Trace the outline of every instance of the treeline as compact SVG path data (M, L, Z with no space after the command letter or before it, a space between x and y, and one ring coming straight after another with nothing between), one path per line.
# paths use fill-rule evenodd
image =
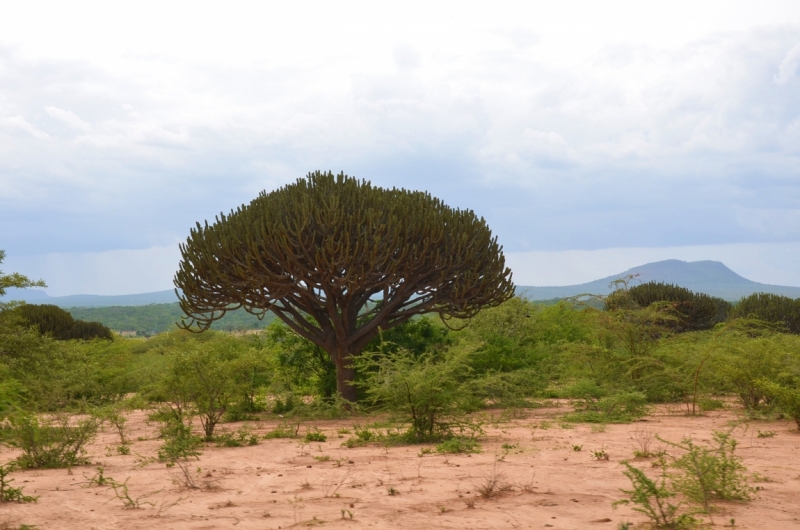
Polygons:
M88 308L71 308L67 310L73 317L82 320L99 322L115 331L124 332L135 332L140 336L149 336L175 329L183 314L178 303L154 304L143 306L119 306ZM212 324L212 329L224 331L263 329L275 318L274 314L268 312L261 321L255 316L240 309L227 313L222 319Z
M685 331L709 329L721 322L731 319L752 316L770 322L779 322L793 333L800 333L800 301L779 295L760 293L753 294L735 303L701 293L695 293L683 287L657 282L651 282L627 288L619 289L607 297L595 297L577 301L548 300L535 303L545 306L566 303L577 308L590 308L611 310L623 307L647 308L659 306L663 315L672 314L672 331ZM138 306L120 306L89 308L71 308L67 310L75 319L91 322L98 322L114 331L123 332L135 332L139 336L150 336L175 329L183 314L178 303ZM274 314L268 312L262 320L240 309L228 313L220 320L211 325L214 330L229 331L265 329L275 318Z

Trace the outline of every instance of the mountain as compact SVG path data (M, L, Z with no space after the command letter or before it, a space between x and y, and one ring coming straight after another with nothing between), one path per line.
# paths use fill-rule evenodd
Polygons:
M638 274L630 283L631 286L652 281L675 284L699 293L704 293L731 301L736 301L753 293L760 292L776 294L800 299L800 287L770 285L752 281L740 276L720 262L714 261L706 261L686 262L678 260L666 260L635 267L621 273L583 284L555 287L517 286L517 294L531 300L548 300L586 294L605 295L615 290L610 284L615 280Z
M720 262L714 261L685 262L678 260L666 260L635 267L621 273L583 284L555 287L517 286L517 294L532 300L549 300L585 294L607 295L614 290L610 285L612 281L634 275L639 275L631 281L631 286L652 281L670 283L731 301L736 301L755 292L772 293L800 299L800 287L770 285L751 281L737 274ZM110 296L92 295L77 295L58 297L51 297L41 290L31 289L8 289L7 296L0 298L0 303L18 299L37 304L53 304L65 308L82 307L138 306L178 302L174 291L170 290L139 294Z
M170 290L139 294L106 296L100 295L75 295L56 297L51 297L41 290L31 289L17 289L9 288L5 297L0 297L0 302L8 302L14 300L19 300L35 304L52 304L63 308L80 307L140 306L154 304L174 303L178 301L174 291Z

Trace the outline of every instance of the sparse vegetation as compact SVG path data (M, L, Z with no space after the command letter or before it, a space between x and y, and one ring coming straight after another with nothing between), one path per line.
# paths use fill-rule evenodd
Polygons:
M23 494L23 488L16 488L11 486L11 484L15 480L7 477L11 471L10 466L0 466L0 503L10 502L25 503L36 502L38 497L30 496Z
M683 452L680 456L673 457L670 466L678 472L673 476L674 487L689 499L701 505L705 511L710 511L714 500L741 501L750 500L753 490L747 483L746 469L741 460L735 453L737 443L732 435L732 431L723 432L715 431L711 442L705 445L699 445L689 438L685 438L680 443L664 442L670 446Z
M634 510L645 515L653 527L658 529L681 530L695 527L698 521L691 513L683 509L683 503L675 500L677 493L668 487L666 468L661 465L662 473L658 480L651 479L640 469L623 460L622 464L626 468L623 472L630 480L632 484L632 489L623 491L629 498L615 502L614 506L622 504L633 504Z
M346 498L352 489L374 487L360 469L367 453L387 460L377 486L392 504L413 498L429 466L460 467L459 504L473 509L511 489L543 495L550 485L507 481L504 475L545 450L588 468L612 470L626 453L639 460L622 466L632 485L624 499L656 528L688 528L716 516L715 505L725 501L746 502L771 479L747 472L732 432L717 432L707 443L697 436L673 443L659 438L649 411L730 417L743 405L752 429L746 434L751 445L768 451L795 436L774 422L792 418L800 426L800 336L786 332L787 321L771 322L738 316L709 329L688 329L675 308L654 302L604 311L562 303L546 306L517 299L475 315L466 329L451 321L452 330L431 318L414 319L385 332L369 343L354 367L359 406L336 396L335 367L327 353L280 322L274 322L265 333L243 336L175 331L145 339L57 340L24 323L17 312L0 309L0 443L13 447L20 457L0 469L0 502L33 502L7 475L11 469L70 467L98 462L83 475L88 494L108 492L117 508L168 507L173 500L133 494L137 488L104 475L114 461L163 470L154 457L166 464L175 490L191 495L219 490L235 495L223 473L207 469L200 454L272 440L270 447L288 446L299 473L315 473L294 475L255 466L247 473L289 483L290 495L311 488L323 497ZM414 456L415 472L390 465L393 452ZM152 421L144 431L131 428L128 417L141 409ZM618 429L631 435L626 447L608 443ZM322 519L301 520L301 500L297 500L297 524L322 525ZM315 420L348 417L348 429ZM494 468L483 477L473 466L490 462L494 453ZM368 449L349 451L324 443L338 437L345 447ZM434 513L447 513L454 504L432 504ZM44 499L46 490L25 484L26 490ZM102 444L91 444L100 426L104 426ZM138 443L152 440L158 432L161 447ZM316 472L332 472L343 476L316 478ZM341 511L348 521L356 508ZM248 421L246 425L228 426L230 421ZM635 426L613 425L640 420ZM397 449L400 444L425 444Z

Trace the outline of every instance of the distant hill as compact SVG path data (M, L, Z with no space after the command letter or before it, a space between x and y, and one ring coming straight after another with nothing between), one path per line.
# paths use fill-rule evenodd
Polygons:
M67 309L75 319L100 322L114 331L125 332L135 332L139 335L150 335L176 329L176 322L180 322L183 313L178 302L165 304L154 304L139 306L72 307ZM264 328L276 318L272 312L268 312L262 320L242 309L238 309L227 313L224 317L212 324L212 329L227 331Z
M0 302L7 302L13 300L18 300L36 304L52 304L63 308L82 307L138 306L174 303L178 301L174 291L169 290L147 293L124 295L75 295L56 297L52 297L42 290L32 289L18 289L8 288L6 296L0 298Z
M704 293L731 301L736 301L755 292L761 292L781 295L800 299L800 287L770 285L752 281L740 276L720 262L709 261L686 262L678 260L666 260L635 267L621 273L583 284L554 287L517 286L517 294L531 300L549 300L557 298L565 298L582 294L606 295L614 290L610 285L612 281L632 275L639 275L629 284L634 285L654 281L675 284L699 293Z
M736 301L755 292L762 292L782 295L800 299L800 287L770 285L751 281L737 274L720 262L714 261L685 262L678 260L666 260L635 267L621 273L583 284L553 287L517 286L517 294L532 300L550 300L585 294L605 295L612 291L610 282L631 275L639 274L633 281L632 285L654 281L676 284L696 292L700 292L732 301ZM39 304L53 304L64 308L119 307L144 306L155 304L173 304L178 301L174 291L170 290L139 294L111 296L93 295L79 295L52 297L42 290L9 288L6 297L0 297L0 302L19 300Z

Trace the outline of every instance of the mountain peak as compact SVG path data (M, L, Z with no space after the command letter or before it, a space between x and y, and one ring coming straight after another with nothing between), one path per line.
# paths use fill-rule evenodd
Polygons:
M613 291L612 282L634 275L630 286L651 282L660 282L677 285L699 293L703 293L733 301L757 292L763 292L783 295L793 298L800 298L800 287L779 286L763 284L746 279L729 268L722 262L709 260L690 262L672 259L637 266L615 275L583 284L557 287L536 287L518 286L517 293L532 300L547 300L557 298L564 298L581 294L606 295Z

